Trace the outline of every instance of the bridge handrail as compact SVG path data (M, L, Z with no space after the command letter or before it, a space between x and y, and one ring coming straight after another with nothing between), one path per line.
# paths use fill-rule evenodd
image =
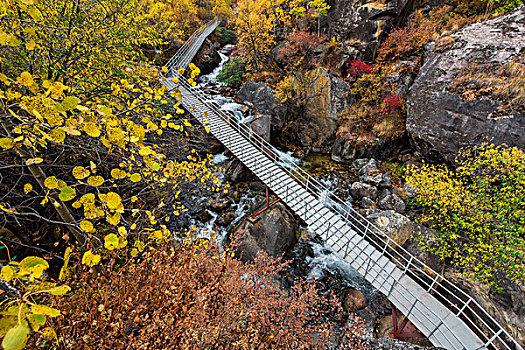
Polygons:
M188 48L191 48L195 42L195 39L219 22L215 19L210 21L196 30L183 44L175 54L176 55L172 56L164 66L168 68L168 73L172 72L175 67L180 68L179 61L182 56L188 52ZM210 34L203 36L203 41Z
M424 263L393 240L374 224L338 197L323 184L294 163L285 158L281 158L277 150L263 138L257 134L248 126L239 122L233 115L223 110L213 101L209 100L199 87L192 87L177 72L171 72L179 77L180 84L188 90L202 103L212 110L222 119L237 130L239 134L254 146L259 149L284 171L297 181L304 189L316 197L329 210L336 213L352 228L364 238L368 238L373 246L381 250L383 255L387 257L407 272L411 272L411 277L416 279L423 285L428 287L428 291L441 300L448 301L452 307L456 309L456 316L460 317L486 339L485 347L494 344L497 339L499 345L507 349L523 349L478 302ZM477 324L468 319L468 312L475 316L485 329L481 329ZM448 296L437 290L438 286L447 292ZM334 227L340 234L344 234L338 228ZM168 83L173 88L175 84ZM456 300L451 300L452 296Z

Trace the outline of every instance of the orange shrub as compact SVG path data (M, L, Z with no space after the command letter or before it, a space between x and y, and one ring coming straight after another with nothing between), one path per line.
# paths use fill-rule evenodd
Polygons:
M62 297L60 306L66 315L54 320L62 348L81 349L327 349L329 344L346 343L341 349L359 346L352 338L362 333L358 322L350 330L339 325L330 317L341 312L340 303L331 296L319 294L313 283L299 282L289 289L282 288L278 281L278 274L284 264L262 255L252 263L243 263L234 258L230 250L221 252L217 245L206 242L202 245L183 243L175 249L171 247L148 252L140 262L126 264L118 271L114 269L107 271L96 277L97 273L85 270L69 282L77 291L66 300Z

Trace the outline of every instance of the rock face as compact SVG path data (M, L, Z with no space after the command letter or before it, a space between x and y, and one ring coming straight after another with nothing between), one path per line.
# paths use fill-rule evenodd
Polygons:
M336 133L338 125L339 115L341 113L353 103L354 96L350 94L350 85L343 80L331 74L323 68L318 68L314 73L313 83L307 89L308 100L304 107L296 108L289 108L286 118L288 128L284 131L283 136L288 143L320 153L329 153L336 138Z
M510 327L510 334L523 346L525 346L525 302L524 298L525 292L525 287L521 286L503 286L503 293L496 292L491 290L487 291L487 288L477 281L468 280L456 274L448 274L444 276L471 296L491 315L503 325Z
M248 261L256 257L259 251L264 251L272 256L279 256L291 250L297 241L296 233L299 228L292 214L286 208L283 204L277 203L269 209L258 216L255 222L248 220L243 224L234 232L234 236L239 238L239 242L238 251L241 255L241 260Z
M502 117L496 114L502 103L489 97L463 99L454 93L447 91L456 78L465 74L465 70L473 64L500 64L507 63L522 55L525 49L525 6L520 8L508 14L495 19L467 26L452 36L454 42L450 50L440 53L435 50L429 53L426 60L409 93L407 103L408 107L407 128L412 143L416 150L428 159L439 161L443 160L452 161L459 148L482 141L486 138L496 144L506 143L510 145L525 148L525 113L516 112Z
M201 75L205 75L210 73L221 63L221 58L218 52L219 48L219 43L213 43L208 39L206 39L203 45L195 57L194 61L201 71Z
M352 104L354 96L350 94L351 89L350 85L343 80L330 74L324 68L319 68L316 73L315 86L309 87L308 96L315 96L308 101L305 116L300 122L300 142L302 147L312 147L315 152L329 152L334 141L339 119L339 115ZM296 116L289 117L296 119Z
M265 138L280 143L291 144L312 149L318 152L329 152L335 137L338 125L338 115L351 105L353 97L350 93L350 85L343 80L330 74L324 68L319 68L316 72L315 84L309 88L308 96L313 96L308 102L305 110L299 113L295 113L277 98L274 92L267 83L248 81L243 85L236 96L236 100L251 107L258 114L270 117L270 136L266 136L266 125L257 126L258 129L265 129L263 133ZM295 126L282 133L284 127L288 120Z
M244 104L256 111L256 114L267 117L266 120L262 120L258 122L254 121L252 124L252 129L268 140L275 134L276 136L284 125L286 112L286 106L280 102L273 91L266 82L257 82L250 80L243 85L236 96L236 101ZM262 123L265 125L258 125ZM269 123L267 123L269 117Z
M412 10L414 1L410 0L377 1L363 0L336 0L328 2L332 7L329 13L329 26L330 36L335 36L337 41L342 43L346 54L350 60L357 57L366 61L372 61L378 46L379 40L383 33L396 24L403 22Z
M266 82L256 82L252 80L248 80L240 89L236 96L236 100L246 105L262 114L268 114L276 117L283 116L286 112L286 108L275 95L275 93Z
M271 134L271 126L272 116L267 114L256 114L253 119L250 123L250 126L253 131L264 139L269 142Z
M341 163L348 164L352 163L353 160L364 157L371 157L382 160L388 160L395 159L407 143L405 137L401 137L394 140L377 139L373 145L369 145L354 147L351 144L340 138L337 138L332 147L331 152L331 156L332 160Z

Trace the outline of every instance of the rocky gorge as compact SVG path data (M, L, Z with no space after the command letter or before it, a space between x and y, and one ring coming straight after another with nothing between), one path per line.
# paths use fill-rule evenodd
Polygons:
M258 135L286 151L292 150L303 166L312 170L312 158L319 154L329 158L323 166L341 169L342 176L333 179L323 171L311 173L328 182L329 186L399 244L453 281L482 305L501 323L508 324L514 336L524 343L525 316L523 287L512 286L500 294L460 277L453 269L448 269L434 256L420 250L417 243L418 236L427 233L428 229L416 223L417 213L411 209L411 188L406 186L400 175L404 168L424 160L436 162L450 162L459 148L488 139L496 143L504 143L523 148L523 99L514 104L491 92L476 94L482 82L465 80L465 74L476 70L476 64L493 69L495 62L506 64L523 61L525 29L525 10L523 6L505 16L468 26L425 46L424 58L417 75L406 77L393 77L403 81L403 89L407 94L406 134L396 140L380 140L373 145L356 147L337 136L339 115L354 102L351 85L336 73L320 68L316 77L324 88L303 120L293 129L286 129L291 117L286 105L281 103L269 82L249 80L232 96L239 105L234 108ZM388 301L374 293L366 282L341 262L333 263L334 253L282 204L275 205L255 219L232 218L232 210L222 208L223 204L209 204L213 211L230 215L230 219L220 221L226 226L233 222L242 224L229 227L230 235L239 239L240 256L250 260L261 250L276 256L281 255L293 261L290 274L305 277L313 275L342 298L348 311L355 312L367 321L370 333L386 336L388 325L384 317L389 311ZM340 62L341 67L352 57L372 58L385 29L404 22L414 3L409 1L384 4L368 3L345 5L344 1L335 3L325 28L345 40L345 50ZM229 159L224 165L226 177L234 186L234 194L251 192L250 205L264 199L264 187L237 159ZM409 345L376 344L377 348L395 348ZM224 151L216 145L215 154ZM208 61L214 54L203 55ZM220 91L220 86L208 87ZM228 203L218 198L218 203ZM230 203L241 202L229 199Z

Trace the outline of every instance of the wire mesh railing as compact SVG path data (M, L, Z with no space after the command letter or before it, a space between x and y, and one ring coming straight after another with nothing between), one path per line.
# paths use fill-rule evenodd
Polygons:
M378 276L385 272L377 263L371 263L373 258L377 260L384 256L403 272L397 279L408 276L440 303L446 305L452 314L466 324L482 341L480 348L491 348L517 350L524 350L497 321L475 300L420 260L388 236L382 230L337 196L323 184L289 159L281 157L281 153L247 125L239 122L233 114L223 110L215 101L208 99L205 93L198 87L194 87L187 83L173 68L187 65L204 39L212 22L194 38L193 44L184 45L176 59L170 62L169 73L179 78L179 86L167 79L163 82L171 89L180 88L186 98L192 112L203 124L208 124L213 134L222 134L214 123L209 122L214 118L218 118L270 160L272 164L288 175L308 193L321 203L333 214L337 214L340 219L358 235L347 236L349 231L335 225L331 225L329 219L319 226L327 240L333 242L336 250L345 258L354 255L353 250L357 249L356 240L368 242L360 252L366 278L374 280L374 275ZM381 283L376 281L375 285L390 298L404 298L417 308L417 296L407 289L404 293L392 294L393 289L399 287L384 277ZM442 327L447 328L446 320L432 310L425 309L434 314L419 322L433 323L427 328L433 330L427 335L430 339ZM453 329L449 329L455 340L447 339L450 344L465 344ZM224 140L231 148L235 147L230 135L230 141ZM304 215L308 215L307 202L302 210ZM262 166L262 161L254 161L254 167ZM367 246L374 247L368 253L364 251ZM369 257L368 261L362 258L363 253ZM273 175L265 178L271 183ZM286 191L290 188L286 183ZM380 255L374 254L379 251Z

